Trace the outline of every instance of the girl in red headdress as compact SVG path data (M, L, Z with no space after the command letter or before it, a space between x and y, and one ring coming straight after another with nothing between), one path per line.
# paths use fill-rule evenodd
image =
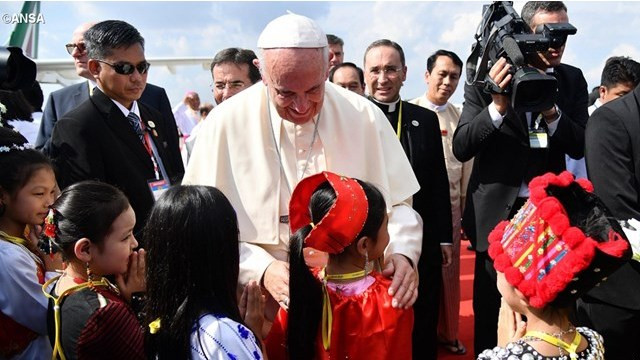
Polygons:
M603 338L595 331L587 327L574 327L569 316L577 300L627 262L631 254L630 246L619 223L610 214L603 202L594 194L592 184L583 178L575 181L572 174L566 171L558 175L550 173L532 179L529 184L530 197L510 222L504 221L496 226L489 236L489 252L497 273L497 287L502 296L502 302L498 323L498 346L481 352L477 359L574 360L605 360Z
M290 300L288 312L281 309L266 340L269 359L410 359L412 345L413 309L396 309L392 307L392 297L387 293L391 281L373 270L374 262L382 257L389 240L387 229L388 218L384 198L375 187L359 180L343 177L326 171L302 180L292 194L290 205L290 222L293 235L290 240ZM310 269L305 262L303 252L305 246L329 253L328 265L322 269Z

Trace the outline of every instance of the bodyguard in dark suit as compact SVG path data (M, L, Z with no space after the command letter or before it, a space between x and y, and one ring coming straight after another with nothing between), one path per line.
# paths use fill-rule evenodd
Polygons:
M45 154L49 153L51 135L56 122L71 110L90 98L96 81L88 68L88 56L84 40L84 33L96 23L87 22L80 25L73 32L71 42L65 46L67 51L73 59L77 75L88 80L77 84L71 85L51 93L44 110L37 139L35 145L36 149L42 150ZM141 97L140 101L160 112L167 128L175 130L175 140L172 136L167 140L178 144L178 134L170 103L164 89L148 83Z
M448 178L445 163L438 117L434 112L408 102L400 100L399 92L406 75L406 69L403 50L397 43L384 39L373 42L366 50L364 66L365 80L372 100L385 114L396 131L420 185L420 190L413 197L413 207L420 215L424 221L423 232L422 253L417 267L419 275L418 297L414 305L413 359L437 359L437 329L442 266L451 264L452 244L452 225Z
M538 114L526 113L516 113L511 106L509 97L501 94L486 94L476 87L465 85L465 101L459 124L454 134L453 151L457 159L463 162L475 158L467 193L467 201L463 218L463 228L470 239L476 251L473 303L475 323L474 349L476 356L484 350L495 347L497 343L496 334L500 296L496 286L496 274L491 261L487 254L489 232L502 220L511 218L528 198L528 182L534 177L550 171L558 173L565 169L564 153L574 158L582 157L584 145L584 129L587 119L588 94L586 82L580 69L560 63L565 44L559 49L553 49L533 55L528 59L530 65L554 75L558 83L555 106ZM532 29L543 23L553 23L568 22L566 8L562 2L527 2L523 8L522 17ZM512 78L507 72L511 66L501 59L490 69L489 76L504 89ZM544 131L549 146L539 148L530 144L529 133L537 122Z
M148 65L144 56L144 40L135 28L123 21L105 21L92 26L85 34L85 41L89 54L89 68L98 85L90 99L65 115L55 126L51 143L51 156L57 169L58 180L62 188L81 180L96 179L117 186L127 195L136 214L137 221L135 231L141 230L154 199L148 182L165 180L173 184L179 183L184 171L177 143L168 140L174 135L173 130L167 128L158 112L137 101L140 97L146 84Z
M53 92L49 96L43 114L37 139L35 145L36 149L42 150L45 154L49 153L52 132L57 121L70 111L85 101L89 99L91 92L89 88L91 84L88 80L83 82L71 85ZM147 84L143 93L140 99L141 102L160 112L163 121L168 130L175 129L175 138L170 136L169 140L178 144L179 139L176 125L173 116L169 100L164 89L152 84Z
M640 220L640 85L634 91L618 99L611 101L600 107L590 116L586 131L585 153L588 175L594 186L594 191L611 211L615 219L624 220L634 218ZM605 338L605 352L607 359L640 359L640 350L635 343L640 336L640 263L631 260L578 302L578 318L581 325L589 326L599 332Z

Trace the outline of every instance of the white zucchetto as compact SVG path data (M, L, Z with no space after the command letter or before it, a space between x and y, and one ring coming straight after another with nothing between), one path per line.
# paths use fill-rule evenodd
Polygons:
M269 22L257 40L257 47L262 49L279 48L322 48L328 46L326 35L317 23L313 20L309 18L289 12L288 14L279 17Z

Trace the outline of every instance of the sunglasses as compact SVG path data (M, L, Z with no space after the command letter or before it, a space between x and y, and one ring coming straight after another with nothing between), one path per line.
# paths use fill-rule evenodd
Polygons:
M70 55L72 55L75 48L77 48L80 53L84 53L86 51L86 47L84 43L79 43L77 44L71 43L67 44L66 43L65 47L67 51Z
M145 61L135 65L128 63L122 63L112 64L108 62L101 60L95 59L102 63L106 64L110 66L114 69L116 73L123 75L129 75L133 74L136 68L141 75L146 74L151 64Z

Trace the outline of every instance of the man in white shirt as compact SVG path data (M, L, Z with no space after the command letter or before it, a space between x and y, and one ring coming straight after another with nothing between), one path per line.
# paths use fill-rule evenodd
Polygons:
M452 149L453 135L460 119L460 110L454 105L448 101L456 90L460 79L463 65L462 61L455 53L445 50L438 50L427 59L427 70L425 74L425 82L428 87L424 95L408 102L427 108L435 112L439 121L442 143L449 183L452 222L453 226L451 264L442 268L442 290L439 304L440 308L440 314L438 322L438 340L447 350L456 354L463 354L467 351L458 339L458 332L460 297L460 258L461 220L466 198L466 192L473 161L460 162L454 157Z

